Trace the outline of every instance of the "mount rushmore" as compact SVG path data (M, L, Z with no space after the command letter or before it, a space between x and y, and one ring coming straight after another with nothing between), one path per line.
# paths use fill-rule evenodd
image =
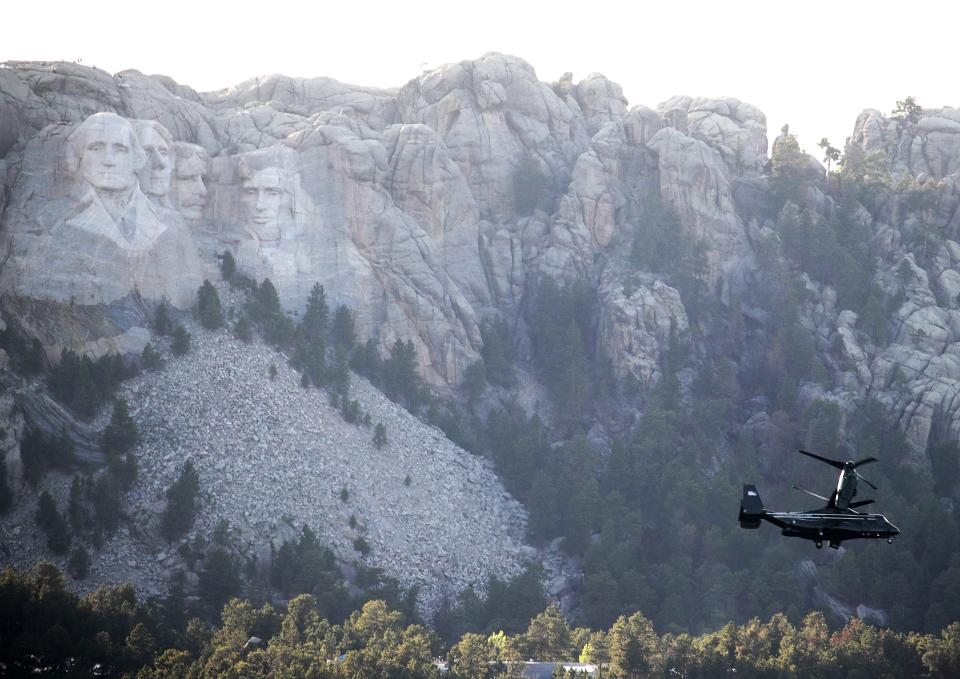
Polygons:
M216 275L216 255L232 251L242 274L274 282L286 311L298 314L314 284L322 284L332 304L352 308L360 338L373 337L385 354L397 339L413 341L424 380L442 391L456 387L482 347L480 323L497 315L522 326L521 308L531 282L541 274L588 279L598 292L597 340L618 375L654 382L672 328L684 332L689 322L679 293L662 279L624 266L652 196L677 214L684 236L704 250L707 286L726 301L757 285L757 252L776 218L761 205L770 192L767 120L759 108L732 98L675 97L653 108L628 105L620 87L600 74L541 83L531 65L516 57L494 53L424 72L396 90L359 87L324 78L259 77L217 92L199 93L170 79L129 70L114 75L71 63L7 62L0 70L1 284L4 319L14 320L55 358L65 346L90 353L140 351L149 338L145 320L160 299L186 310L202 280ZM894 236L896 208L858 216L886 245L879 285L904 292L897 339L888 346L873 346L857 335L857 314L838 307L832 288L808 281L811 301L803 319L824 351L840 346L845 360L830 365L841 376L829 397L843 404L871 393L894 410L915 448L922 449L933 426L960 427L952 353L956 340L957 244L944 240L930 270L920 270ZM940 202L932 218L949 226L954 219L960 114L950 109L922 110L915 125L905 127L877 111L865 111L856 122L850 146L866 157L879 157L892 176L935 186ZM810 183L801 207L830 210L823 169L811 156L803 155ZM894 273L909 268L915 277L902 286Z
M76 64L7 63L0 71L0 154L4 154L6 193L2 222L4 262L0 280L7 310L56 357L63 347L90 353L139 351L148 339L144 318L160 299L186 310L203 278L214 276L217 253L232 251L241 272L258 281L270 277L288 312L299 313L313 284L322 284L332 302L352 308L360 337L375 337L384 352L398 339L413 340L424 379L438 388L454 387L481 347L480 322L497 314L515 318L529 277L538 273L598 276L603 262L623 252L646 192L663 190L691 230L707 240L711 279L736 281L737 251L745 251L745 231L732 210L731 178L758 173L766 157L765 120L759 110L735 100L672 100L662 113L640 106L629 111L619 86L596 74L577 84L567 77L552 86L538 81L531 66L514 57L493 54L426 73L396 91L354 87L323 78L302 81L273 75L202 96L166 78L127 71L113 76ZM665 338L671 320L686 324L680 299L661 285L644 289L642 306L625 310L612 303L606 321L615 355L634 345L640 354L623 358L646 378L656 372L656 337ZM523 192L539 192L544 200L518 214ZM624 327L621 312L642 317Z

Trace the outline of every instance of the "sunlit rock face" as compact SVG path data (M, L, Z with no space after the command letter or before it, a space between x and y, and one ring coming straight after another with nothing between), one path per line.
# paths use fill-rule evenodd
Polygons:
M200 94L167 78L131 70L112 75L76 64L10 63L0 73L0 138L7 188L0 226L6 260L0 274L5 303L36 310L27 314L51 351L63 344L92 351L135 349L147 340L146 318L159 300L187 310L203 277L218 277L216 256L230 250L242 275L273 281L285 309L296 317L314 285L323 285L330 303L353 309L360 339L374 338L385 356L398 338L414 342L423 378L444 390L459 384L465 368L480 355L479 321L498 315L517 319L531 281L543 275L601 282L606 268L629 257L634 233L654 198L678 210L684 231L705 247L711 284L726 291L753 258L730 196L731 180L756 174L766 158L765 120L759 111L737 100L676 98L657 109L629 107L619 85L596 73L576 83L568 73L552 84L539 81L531 65L514 56L491 54L427 71L397 90L358 87L323 78L259 77L221 91ZM621 372L651 360L646 349L638 357L615 351ZM125 158L100 158L118 145L129 148ZM600 305L615 304L604 292Z
M402 87L397 96L401 122L424 124L436 131L459 166L476 200L482 218L494 222L512 219L513 173L521 159L532 157L539 159L548 178L555 186L562 187L568 182L571 163L587 144L583 115L567 106L548 85L537 80L535 70L521 58L489 53L480 59L450 64L426 73Z
M669 345L671 332L681 334L689 329L687 316L678 291L652 276L637 276L625 271L608 270L601 283L600 292L602 304L598 330L598 341L612 361L621 378L632 377L641 386L648 386L659 380L663 353Z
M899 180L905 174L915 179L927 177L938 180L960 172L960 110L951 108L937 109L921 109L915 121L905 120L898 121L874 109L866 109L858 116L851 139L867 156L875 154Z
M737 286L740 272L750 251L744 227L735 211L730 185L731 177L720 153L698 139L684 134L672 127L665 127L654 135L648 146L658 154L660 189L665 203L677 212L689 237L705 246L710 284L720 284Z
M758 108L732 97L715 98L678 96L658 105L658 110L665 118L682 119L683 132L706 143L719 152L731 175L756 176L762 172L767 160L767 140L766 117Z
M476 358L480 343L477 313L447 270L457 264L458 247L464 249L456 233L445 239L441 224L435 239L395 203L385 185L388 172L397 177L398 167L390 168L383 145L367 143L346 128L317 121L310 128L292 136L283 144L233 156L221 156L211 162L208 236L234 253L239 272L256 280L271 279L286 310L296 314L302 310L314 284L322 285L331 304L351 307L360 338L375 337L385 353L397 339L414 342L423 376L436 385L456 383L463 367ZM462 255L472 265L475 297L482 300L485 289L473 235L473 252ZM470 283L469 271L462 271L465 283ZM431 218L423 216L424 223L431 228Z

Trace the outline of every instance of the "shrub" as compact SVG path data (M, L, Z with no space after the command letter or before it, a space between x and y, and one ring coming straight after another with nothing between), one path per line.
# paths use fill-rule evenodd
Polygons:
M236 322L234 326L234 336L242 341L249 342L252 338L252 331L249 319L246 315L241 315Z
M341 414L345 421L352 424L358 423L362 420L360 404L356 399L352 399L342 398Z
M388 442L385 425L382 423L378 423L375 428L373 443L377 449L381 449Z
M360 553L365 556L371 551L371 547L367 541L361 536L355 539L353 543L354 549Z

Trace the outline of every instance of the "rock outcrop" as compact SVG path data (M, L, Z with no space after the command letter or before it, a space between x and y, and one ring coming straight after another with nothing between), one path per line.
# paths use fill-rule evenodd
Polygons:
M885 161L891 173L899 177L905 173L914 178L924 176L939 180L960 171L960 110L949 108L937 109L922 109L917 112L916 119L895 120L874 109L866 109L858 116L851 139L868 155L877 153Z
M551 86L538 80L532 67L517 57L492 54L428 71L397 90L356 87L325 78L297 79L276 75L255 78L225 90L201 94L170 79L129 70L112 76L77 64L9 62L0 72L0 143L10 190L0 229L8 257L1 274L9 305L61 304L60 324L28 319L53 355L64 344L81 351L141 348L145 314L159 299L187 309L199 282L215 270L214 254L231 249L244 275L273 281L287 310L297 314L315 282L323 285L331 301L353 307L361 336L376 337L384 354L398 338L415 342L422 376L441 390L458 384L466 366L479 357L479 320L497 314L515 317L530 278L543 274L599 280L606 262L622 257L651 197L659 194L680 214L686 233L706 246L711 283L735 284L752 257L730 195L731 178L756 176L766 157L765 119L754 107L734 99L673 98L657 109L629 108L619 86L596 73L575 84L570 76ZM72 160L68 139L78 125L101 111L115 113L118 129L137 119L135 136L160 137L170 153L166 192L148 191L152 171L138 166L120 208L103 204L110 191L91 184ZM115 237L133 222L146 242ZM122 252L154 248L144 261L110 250L116 244ZM521 201L535 206L531 214L517 214ZM85 233L114 234L99 242Z
M600 288L601 308L598 331L598 340L622 377L631 376L641 387L653 384L659 379L663 353L669 345L671 332L681 334L689 329L687 316L678 291L653 276L638 276L620 272L611 272L605 276Z

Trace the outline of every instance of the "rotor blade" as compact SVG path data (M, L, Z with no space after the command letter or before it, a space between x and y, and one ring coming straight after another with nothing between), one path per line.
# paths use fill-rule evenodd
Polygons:
M809 495L824 501L829 502L828 498L822 496L794 485L792 488L801 492Z
M838 469L844 469L844 462L842 462L823 457L819 455L801 449L797 451L805 455L813 458L830 465Z
M872 499L868 499L866 500L851 502L848 506L851 508L855 508L865 506L871 504L876 501Z
M853 467L855 468L862 465L877 461L877 458L873 457L868 457L854 463Z
M861 475L857 472L853 472L856 473L857 477L864 482L869 486L875 490L879 490L878 487L866 479Z

